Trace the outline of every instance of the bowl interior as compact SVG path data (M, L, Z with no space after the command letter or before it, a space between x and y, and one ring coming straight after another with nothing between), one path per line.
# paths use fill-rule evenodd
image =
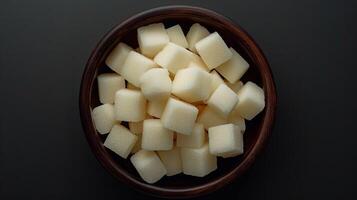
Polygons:
M96 76L101 73L108 72L112 72L105 64L104 60L116 44L120 42L125 42L134 48L138 47L136 29L141 26L153 23L162 22L168 27L178 24L180 24L183 30L186 34L192 24L199 23L204 26L211 32L217 31L225 41L229 47L233 47L240 55L245 58L250 65L248 72L241 79L244 83L249 80L254 82L265 89L263 74L260 67L258 67L259 63L256 55L244 38L225 24L216 16L202 12L185 11L177 12L172 12L172 10L162 10L164 11L147 13L140 16L131 18L115 28L104 37L93 53L88 63L87 68L92 69L92 73L87 73L87 80L82 80L87 82L90 98L88 111L100 104L98 97L98 92ZM184 175L178 175L170 177L165 177L153 185L146 184L140 177L128 159L123 159L104 147L102 144L106 137L101 135L96 132L91 121L87 123L87 129L86 134L93 151L102 163L113 174L119 178L123 178L123 173L125 178L130 179L130 183L135 185L139 183L141 187L145 186L155 189L161 189L170 191L175 190L184 190L192 188L198 188L213 182L226 176L233 170L237 168L245 160L256 143L261 133L262 125L265 119L267 108L251 121L246 121L246 131L244 135L244 154L240 156L226 159L218 158L218 169L205 177L200 178ZM266 89L264 95L268 95ZM237 28L233 23L231 26ZM241 34L246 34L243 30Z

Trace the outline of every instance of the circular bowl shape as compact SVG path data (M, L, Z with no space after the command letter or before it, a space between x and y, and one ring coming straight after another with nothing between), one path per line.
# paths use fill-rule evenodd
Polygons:
M156 196L170 198L188 198L210 193L230 183L247 170L263 147L272 129L275 115L276 105L276 94L275 87L271 71L267 60L262 51L250 36L239 26L234 23L230 20L217 13L203 8L184 6L170 6L168 7L162 7L146 11L131 17L115 27L105 35L95 48L92 53L85 68L81 83L79 104L82 124L84 129L85 135L92 150L96 157L108 172L124 183L139 191ZM103 136L97 133L92 122L91 113L91 109L101 104L98 99L98 91L96 78L98 74L111 71L105 64L104 60L118 42L124 42L135 48L138 46L136 29L147 24L163 22L166 27L177 24L180 24L185 34L193 23L199 23L204 26L211 32L217 31L229 46L234 48L238 52L247 60L250 65L248 72L242 78L243 82L250 80L263 87L265 94L266 107L257 117L250 121L246 122L247 128L244 137L244 154L238 157L223 159L218 157L218 169L206 176L202 178L195 177L181 174L169 177L165 176L161 180L154 184L148 184L142 180L130 162L130 159L123 159L104 147L103 142L106 136Z

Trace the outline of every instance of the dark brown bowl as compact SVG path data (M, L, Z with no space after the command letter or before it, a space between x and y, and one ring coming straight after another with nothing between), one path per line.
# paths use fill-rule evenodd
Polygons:
M242 28L223 16L212 11L203 8L184 6L169 6L149 10L138 14L126 20L115 27L108 33L104 36L92 52L84 71L81 84L79 104L82 124L89 144L96 157L106 170L122 182L129 185L135 189L151 195L169 198L187 198L207 194L216 190L230 183L245 172L252 164L263 147L267 139L271 132L274 120L277 100L274 82L268 62L262 51L250 36ZM199 23L208 28L211 32L216 31L223 37L227 44L237 50L250 64L250 68L243 78L243 82L250 80L263 87L265 93L266 105L264 111L251 121L247 121L247 125L246 132L244 136L245 152L242 156L226 159L218 158L218 169L210 174L203 178L199 178L185 175L178 175L170 177L165 177L155 184L147 184L141 179L128 159L123 159L117 156L103 146L103 142L106 137L97 133L93 125L91 115L91 109L99 105L96 77L98 73L106 72L111 70L105 65L104 61L108 54L118 42L123 41L135 48L138 46L136 38L136 29L141 26L157 22L162 22L167 26L176 24L180 24L186 33L189 27L194 23Z

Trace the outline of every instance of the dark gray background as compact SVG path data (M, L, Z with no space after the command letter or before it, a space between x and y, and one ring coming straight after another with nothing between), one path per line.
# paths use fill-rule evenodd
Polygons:
M184 3L210 8L231 18L247 30L260 45L270 62L275 79L279 98L276 126L265 150L247 174L229 186L204 198L215 199L223 195L228 199L356 199L357 157L356 104L357 100L356 67L357 5L356 1L324 1L298 0L263 1L259 0L241 1L97 1L84 0L38 1L1 1L0 3L0 130L1 136L0 167L0 199L87 199L146 199L147 197L118 182L101 167L92 154L85 140L80 122L78 104L78 93L82 71L91 50L103 35L115 25L130 16L146 9L163 5Z

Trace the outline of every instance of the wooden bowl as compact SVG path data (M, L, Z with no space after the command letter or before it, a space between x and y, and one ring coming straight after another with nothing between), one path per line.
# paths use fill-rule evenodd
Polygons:
M277 100L274 82L268 62L262 51L250 36L239 26L234 23L230 20L217 13L203 8L184 6L169 6L149 10L138 14L126 20L115 27L103 37L92 52L84 71L80 91L80 97L79 102L81 119L85 134L93 153L106 170L122 182L130 186L139 191L156 196L170 198L188 198L210 193L230 183L245 172L249 168L264 145L272 129L274 120ZM244 136L244 154L237 157L225 159L218 158L218 169L205 177L199 178L181 174L175 176L163 178L155 184L147 184L140 177L128 159L123 159L105 148L103 144L105 137L97 133L92 122L91 113L91 109L99 105L96 76L100 73L111 71L105 64L104 60L117 43L121 41L126 43L135 48L138 46L136 28L156 22L163 22L166 27L177 24L181 25L186 34L192 23L199 23L204 26L211 32L217 31L221 35L228 45L237 50L250 64L250 68L243 78L243 82L250 80L263 87L265 94L266 107L263 112L251 121L246 122L247 127Z

